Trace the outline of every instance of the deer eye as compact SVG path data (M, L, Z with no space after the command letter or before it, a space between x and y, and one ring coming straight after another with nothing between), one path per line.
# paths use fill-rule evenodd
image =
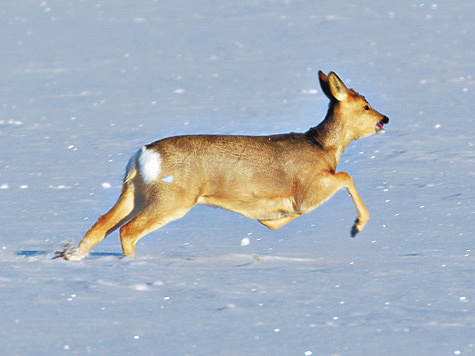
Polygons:
M370 110L370 108L367 104L366 106L364 106L365 111L366 110Z

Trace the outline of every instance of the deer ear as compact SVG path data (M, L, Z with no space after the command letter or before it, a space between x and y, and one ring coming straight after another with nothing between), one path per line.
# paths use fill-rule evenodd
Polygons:
M321 88L324 93L329 99L333 99L333 96L330 90L329 82L328 81L328 77L320 70L319 69L318 75Z
M331 72L328 77L329 89L330 87L331 94L333 98L339 101L343 101L347 98L348 94L348 90L344 84L338 76L333 72Z

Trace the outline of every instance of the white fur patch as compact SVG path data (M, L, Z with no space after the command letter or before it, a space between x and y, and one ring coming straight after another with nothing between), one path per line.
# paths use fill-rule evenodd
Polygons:
M163 182L168 183L172 183L174 179L173 175L171 175L164 177L162 180Z
M153 150L148 149L144 146L139 152L137 163L138 165L138 169L145 183L149 184L156 180L161 170L161 158L159 153Z

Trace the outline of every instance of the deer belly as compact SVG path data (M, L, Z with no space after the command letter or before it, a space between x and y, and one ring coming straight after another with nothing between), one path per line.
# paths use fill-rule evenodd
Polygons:
M216 207L236 212L253 219L262 220L266 220L277 219L298 214L295 210L295 205L292 198L286 197L274 197L264 198L250 197L208 196L203 196L198 199L198 204Z

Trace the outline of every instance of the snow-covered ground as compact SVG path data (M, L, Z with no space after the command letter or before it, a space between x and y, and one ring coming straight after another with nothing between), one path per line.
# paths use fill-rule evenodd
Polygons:
M1 50L0 85L0 342L2 355L399 355L475 355L475 227L474 215L475 9L473 1L340 1L254 0L26 1L4 1L0 6ZM97 246L90 256L79 263L51 259L65 240L79 241L86 230L117 200L127 159L141 145L166 136L189 133L264 134L305 130L321 121L329 104L317 84L317 70L336 71L347 85L362 93L376 109L392 118L385 134L350 144L338 167L350 173L372 217L364 231L353 240L348 235L356 214L350 198L342 190L316 211L274 231L232 212L197 206L185 217L139 240L136 261L122 260L117 232Z

